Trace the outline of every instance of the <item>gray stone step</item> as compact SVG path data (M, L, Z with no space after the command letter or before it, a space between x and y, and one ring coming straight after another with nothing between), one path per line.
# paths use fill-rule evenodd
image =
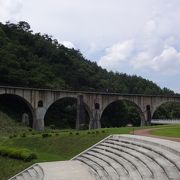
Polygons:
M128 142L132 141L130 142L136 142L141 143L145 145L147 145L151 147L160 147L160 149L163 149L167 151L171 152L179 157L180 157L180 143L178 142L176 142L168 140L156 138L142 136L134 135L113 135L108 138L109 139L113 138L115 140L127 140Z
M22 175L18 175L16 178L16 180L25 180L23 176Z
M93 177L95 177L95 180L100 180L101 178L97 169L97 167L95 168L96 167L92 167L94 166L89 163L89 164L86 162L87 158L86 160L80 157L77 159L75 160L77 160L84 164L84 165L88 167L90 174L92 174Z
M163 169L155 162L151 159L140 153L138 153L135 151L130 150L125 148L122 148L112 144L105 143L102 143L96 147L99 148L100 148L105 150L109 152L106 153L110 153L112 157L118 159L118 158L122 159L122 158L126 160L128 162L134 167L136 168L139 173L144 177L142 178L153 178L161 180L167 180L168 178L165 173ZM151 173L148 177L148 174L142 172L144 168L143 169L144 165L141 167L141 164L138 163L137 159L147 165L147 167ZM129 172L133 171L130 168ZM123 163L126 163L122 161L121 163L125 164Z
M131 176L133 180L135 176L138 179L143 179L147 178L149 179L153 179L153 175L150 170L145 167L144 166L140 161L140 164L133 156L129 156L131 155L125 153L121 154L121 152L114 150L110 149L112 148L107 148L107 149L103 147L104 150L101 149L102 148L98 146L96 150L100 149L98 150L102 153L105 154L113 159L114 159L118 160L120 164L126 168L130 176Z
M80 156L75 159L78 160L84 163L90 167L95 171L96 171L99 177L99 179L104 180L108 180L109 179L108 176L107 172L100 166L93 161L85 157Z
M27 169L27 170L31 176L32 177L38 177L38 175L35 169L34 168L31 168Z
M112 158L112 159L116 159L118 162L118 163L122 165L125 170L126 168L126 170L128 174L129 179L142 179L142 177L135 165L132 164L132 163L122 156L120 156L114 153L115 152L110 152L104 151L102 150L101 154L103 154ZM95 148L92 149L96 150ZM118 153L119 155L119 150Z
M109 158L109 157L102 154L96 151L91 150L86 153L96 157L97 158L98 158L104 161L110 166L114 169L115 173L113 177L116 179L120 179L121 176L126 176L128 175L127 171L124 170L123 172L123 169L119 168L119 164L111 158Z
M173 166L175 165L171 163L173 162L171 162L166 158L159 153L151 149L144 147L133 144L127 143L123 141L124 142L120 141L116 141L111 139L112 140L107 140L106 143L114 144L115 145L126 148L131 149L138 152L142 153L153 159L153 160L158 159L159 159L159 164L163 163L161 164L163 165L165 164L169 166L173 165Z
M142 162L137 159L133 157L131 157L131 159L133 162L134 160L133 165L136 166L137 170L141 175L143 178L152 178L153 176L153 174L150 169L147 168L147 166L145 166ZM98 153L108 157L112 160L116 160L115 159L112 155L113 154L109 154L105 152L107 151L104 152L102 149L98 149L98 148L99 147L95 148L91 151L99 152ZM126 170L126 174L122 174L121 172L121 176L126 176L124 175L128 176L127 175L129 176L129 174ZM122 170L122 165L118 168ZM119 163L118 165L120 165Z
M119 141L108 140L105 142L109 143L113 142L114 143L118 146L133 150L134 151L141 153L147 156L152 159L160 165L162 169L166 172L168 177L171 178L178 178L180 177L180 173L179 168L177 168L175 164L164 156L157 152L153 150L148 149L144 147L139 146L132 144L127 143ZM173 171L175 173L170 173Z
M23 178L26 180L31 180L32 178L32 177L29 173L28 171L24 171L22 174Z
M116 171L106 162L103 160L99 158L98 158L95 156L91 154L84 153L82 156L83 157L85 157L93 161L98 164L107 172L109 180L118 180L119 178L117 175Z
M152 151L154 151L159 154L165 157L170 161L176 165L179 170L180 168L180 156L178 156L178 154L171 151L170 148L166 148L158 146L155 145L150 142L146 141L146 143L140 142L137 140L136 142L134 139L128 138L128 140L126 140L126 138L119 137L121 138L112 139L110 138L109 140L124 142L124 143L131 144L137 146L143 147Z
M13 180L43 180L44 176L44 174L42 169L38 164L34 164L36 165L33 165L27 169L26 169L12 178L10 179Z
M106 155L108 154L104 154L102 150L100 150L95 147L92 149L91 150L91 151L96 153L96 155L97 155L103 159L110 164L111 164L112 167L116 170L117 174L119 174L120 177L124 176L122 177L124 177L128 176L129 178L129 174L127 170L119 163L117 159L111 158L113 157ZM88 152L89 154L89 151Z
M38 180L43 180L44 176L44 173L41 167L37 164L33 166L34 170L37 172L38 176Z

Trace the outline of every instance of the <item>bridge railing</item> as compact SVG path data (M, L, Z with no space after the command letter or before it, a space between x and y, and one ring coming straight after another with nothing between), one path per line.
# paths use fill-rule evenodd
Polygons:
M152 119L151 122L153 124L180 124L180 119Z
M156 97L173 98L180 98L180 95L178 94L161 95L155 94L133 94L121 93L115 92L99 91L90 91L92 90L87 91L77 90L78 91L74 90L57 89L43 88L38 88L22 87L6 86L4 86L0 85L0 89L10 89L17 90L15 89L23 90L27 90L42 91L46 91L59 92L74 93L78 93L91 94L106 95L123 96L137 96L142 97L140 96L145 97Z

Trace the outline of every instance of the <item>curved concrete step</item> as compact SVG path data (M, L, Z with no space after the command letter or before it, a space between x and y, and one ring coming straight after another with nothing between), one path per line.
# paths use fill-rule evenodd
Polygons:
M19 175L14 179L19 180L25 180L23 176L21 175Z
M136 142L141 143L145 145L146 145L146 144L151 146L152 147L160 147L158 148L163 149L173 153L174 154L175 154L180 157L180 143L178 142L176 142L164 139L155 138L143 136L135 135L129 135L125 134L127 135L113 135L109 136L108 140L109 139L113 138L115 141L116 139L118 140L122 140L123 139L124 140Z
M118 179L125 178L132 179L132 177L136 179L142 179L142 175L137 171L135 170L138 170L134 167L135 168L131 169L131 172L133 171L133 175L131 177L131 173L121 165L118 161L118 163L114 160L116 159L111 157L113 156L110 156L105 153L101 152L101 150L96 150L98 149L94 148L90 151L92 151L91 154L96 155L94 156L101 158L99 159L104 159L104 161L106 161L116 172L119 176L119 178L117 176L117 180ZM133 167L131 166L130 166L131 168ZM115 165L114 163L115 161Z
M100 166L104 169L108 176L108 179L111 180L118 180L116 172L107 162L97 157L96 157L91 154L88 154L86 153L81 156L84 157L85 157L89 159L90 160L91 160Z
M40 165L36 164L37 165L33 166L34 170L37 172L37 176L39 180L43 180L44 178L44 174L43 170Z
M112 170L114 179L120 179L120 177L125 176L127 176L127 172L125 170L122 175L121 173L120 175L120 171L118 171L119 167L119 164L118 164L112 159L97 152L92 150L91 150L86 153L97 158L101 160L106 162L114 171L113 172Z
M9 179L12 180L43 180L44 178L44 173L42 169L38 164L35 164L31 166L20 173Z
M136 169L138 176L136 175L138 178L139 176L140 175L142 179L145 178L153 178L153 174L150 169L146 168L148 167L146 166L140 161L131 156L130 158L127 158L123 156L120 157L123 158L129 162L135 167L133 170ZM104 150L101 149L103 148L99 148L97 147L92 150L93 151L94 151L98 153L99 153L99 157L101 155L103 155L104 158L108 157L109 159L114 160L116 159L118 161L119 158L116 156L114 156L113 152L108 151ZM126 172L126 174L122 174L121 176L125 176L125 175L130 177L130 172ZM119 169L121 169L122 165L122 163L121 165L119 161L119 167L120 165ZM134 177L135 177L134 173L133 176Z
M144 178L148 178L151 179L155 177L153 170L149 167L144 164L143 161L141 161L137 158L128 153L117 150L110 147L105 147L107 146L98 145L100 146L96 147L98 151L98 148L101 152L101 153L105 154L110 157L114 159L117 159L122 165L126 165L127 170L128 170L129 174L132 174L131 176L134 177L138 176L136 174L135 176L134 173L141 175L144 180ZM153 165L155 164L150 163L154 166L152 167L157 167ZM132 173L133 172L134 172L133 175ZM129 163L129 166L127 166L128 165ZM103 150L104 148L104 152Z
M129 161L122 156L123 157L116 156L118 155L113 154L113 158L114 157L113 159L111 155L112 160L114 159L118 160L119 164L121 164L124 168L126 171L127 173L128 171L128 175L127 177L134 179L142 179L141 175L135 165L134 165ZM94 147L92 150L93 150L96 148Z
M144 156L145 155L138 153L140 154L130 151L128 151L128 149L118 147L115 145L104 143L103 143L96 148L99 148L104 149L108 152L112 154L110 155L114 158L119 158L117 157L123 158L134 166L137 170L143 177L144 179L145 177L148 178L163 179L163 180L168 179L164 171L158 164L148 157ZM148 173L149 170L152 173ZM145 164L147 165L145 169ZM144 164L143 165L143 166L140 165ZM149 178L148 176L149 174Z
M29 173L31 177L38 177L38 175L35 169L34 168L30 168L26 170L29 172Z
M32 176L28 173L30 172L26 171L22 173L22 175L25 180L28 179L28 180L32 179Z
M114 144L122 148L132 149L130 150L135 151L145 155L146 156L147 156L157 163L162 168L169 178L178 178L180 177L180 173L179 168L176 167L176 164L175 164L167 158L154 150L150 150L144 147L138 146L139 145L134 145L127 143L119 141L109 140L107 140L106 143L116 143Z
M76 160L77 160L84 163L85 164L93 169L98 175L97 179L106 180L108 180L108 173L103 169L105 168L103 168L94 162L89 159L85 157L79 156L81 157L77 157Z
M178 155L179 153L174 150L173 150L168 147L168 148L163 146L159 146L155 145L155 143L152 144L151 142L147 141L140 142L138 141L133 141L135 140L131 138L127 138L129 139L122 137L124 138L113 139L109 138L109 140L117 141L126 143L127 144L131 144L137 146L143 147L150 150L151 151L153 151L161 155L162 156L163 156L176 165L179 170L180 170L180 156Z
M96 149L98 148L92 148L94 149L90 149L92 150L87 152L89 153L89 152L94 154L96 156L100 158L105 160L109 165L113 167L119 176L120 177L124 177L128 176L129 178L129 172L119 163L117 159L115 159L110 156L107 156L109 155L103 153L102 150L97 149L99 150Z

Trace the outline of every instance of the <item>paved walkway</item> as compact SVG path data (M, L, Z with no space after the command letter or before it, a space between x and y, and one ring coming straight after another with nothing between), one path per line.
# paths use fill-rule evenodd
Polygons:
M159 129L163 129L161 128L153 128L149 129L144 129L136 130L133 132L130 133L133 134L134 132L134 135L138 135L152 137L156 138L165 139L173 141L180 142L180 138L170 137L162 136L152 135L152 131L156 129L156 130Z

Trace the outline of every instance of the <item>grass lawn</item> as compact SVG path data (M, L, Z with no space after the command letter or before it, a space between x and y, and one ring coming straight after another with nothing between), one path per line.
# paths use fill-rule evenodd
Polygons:
M171 127L168 127L160 129L155 129L151 131L151 134L161 136L171 137L175 137L180 138L180 125L175 125Z

